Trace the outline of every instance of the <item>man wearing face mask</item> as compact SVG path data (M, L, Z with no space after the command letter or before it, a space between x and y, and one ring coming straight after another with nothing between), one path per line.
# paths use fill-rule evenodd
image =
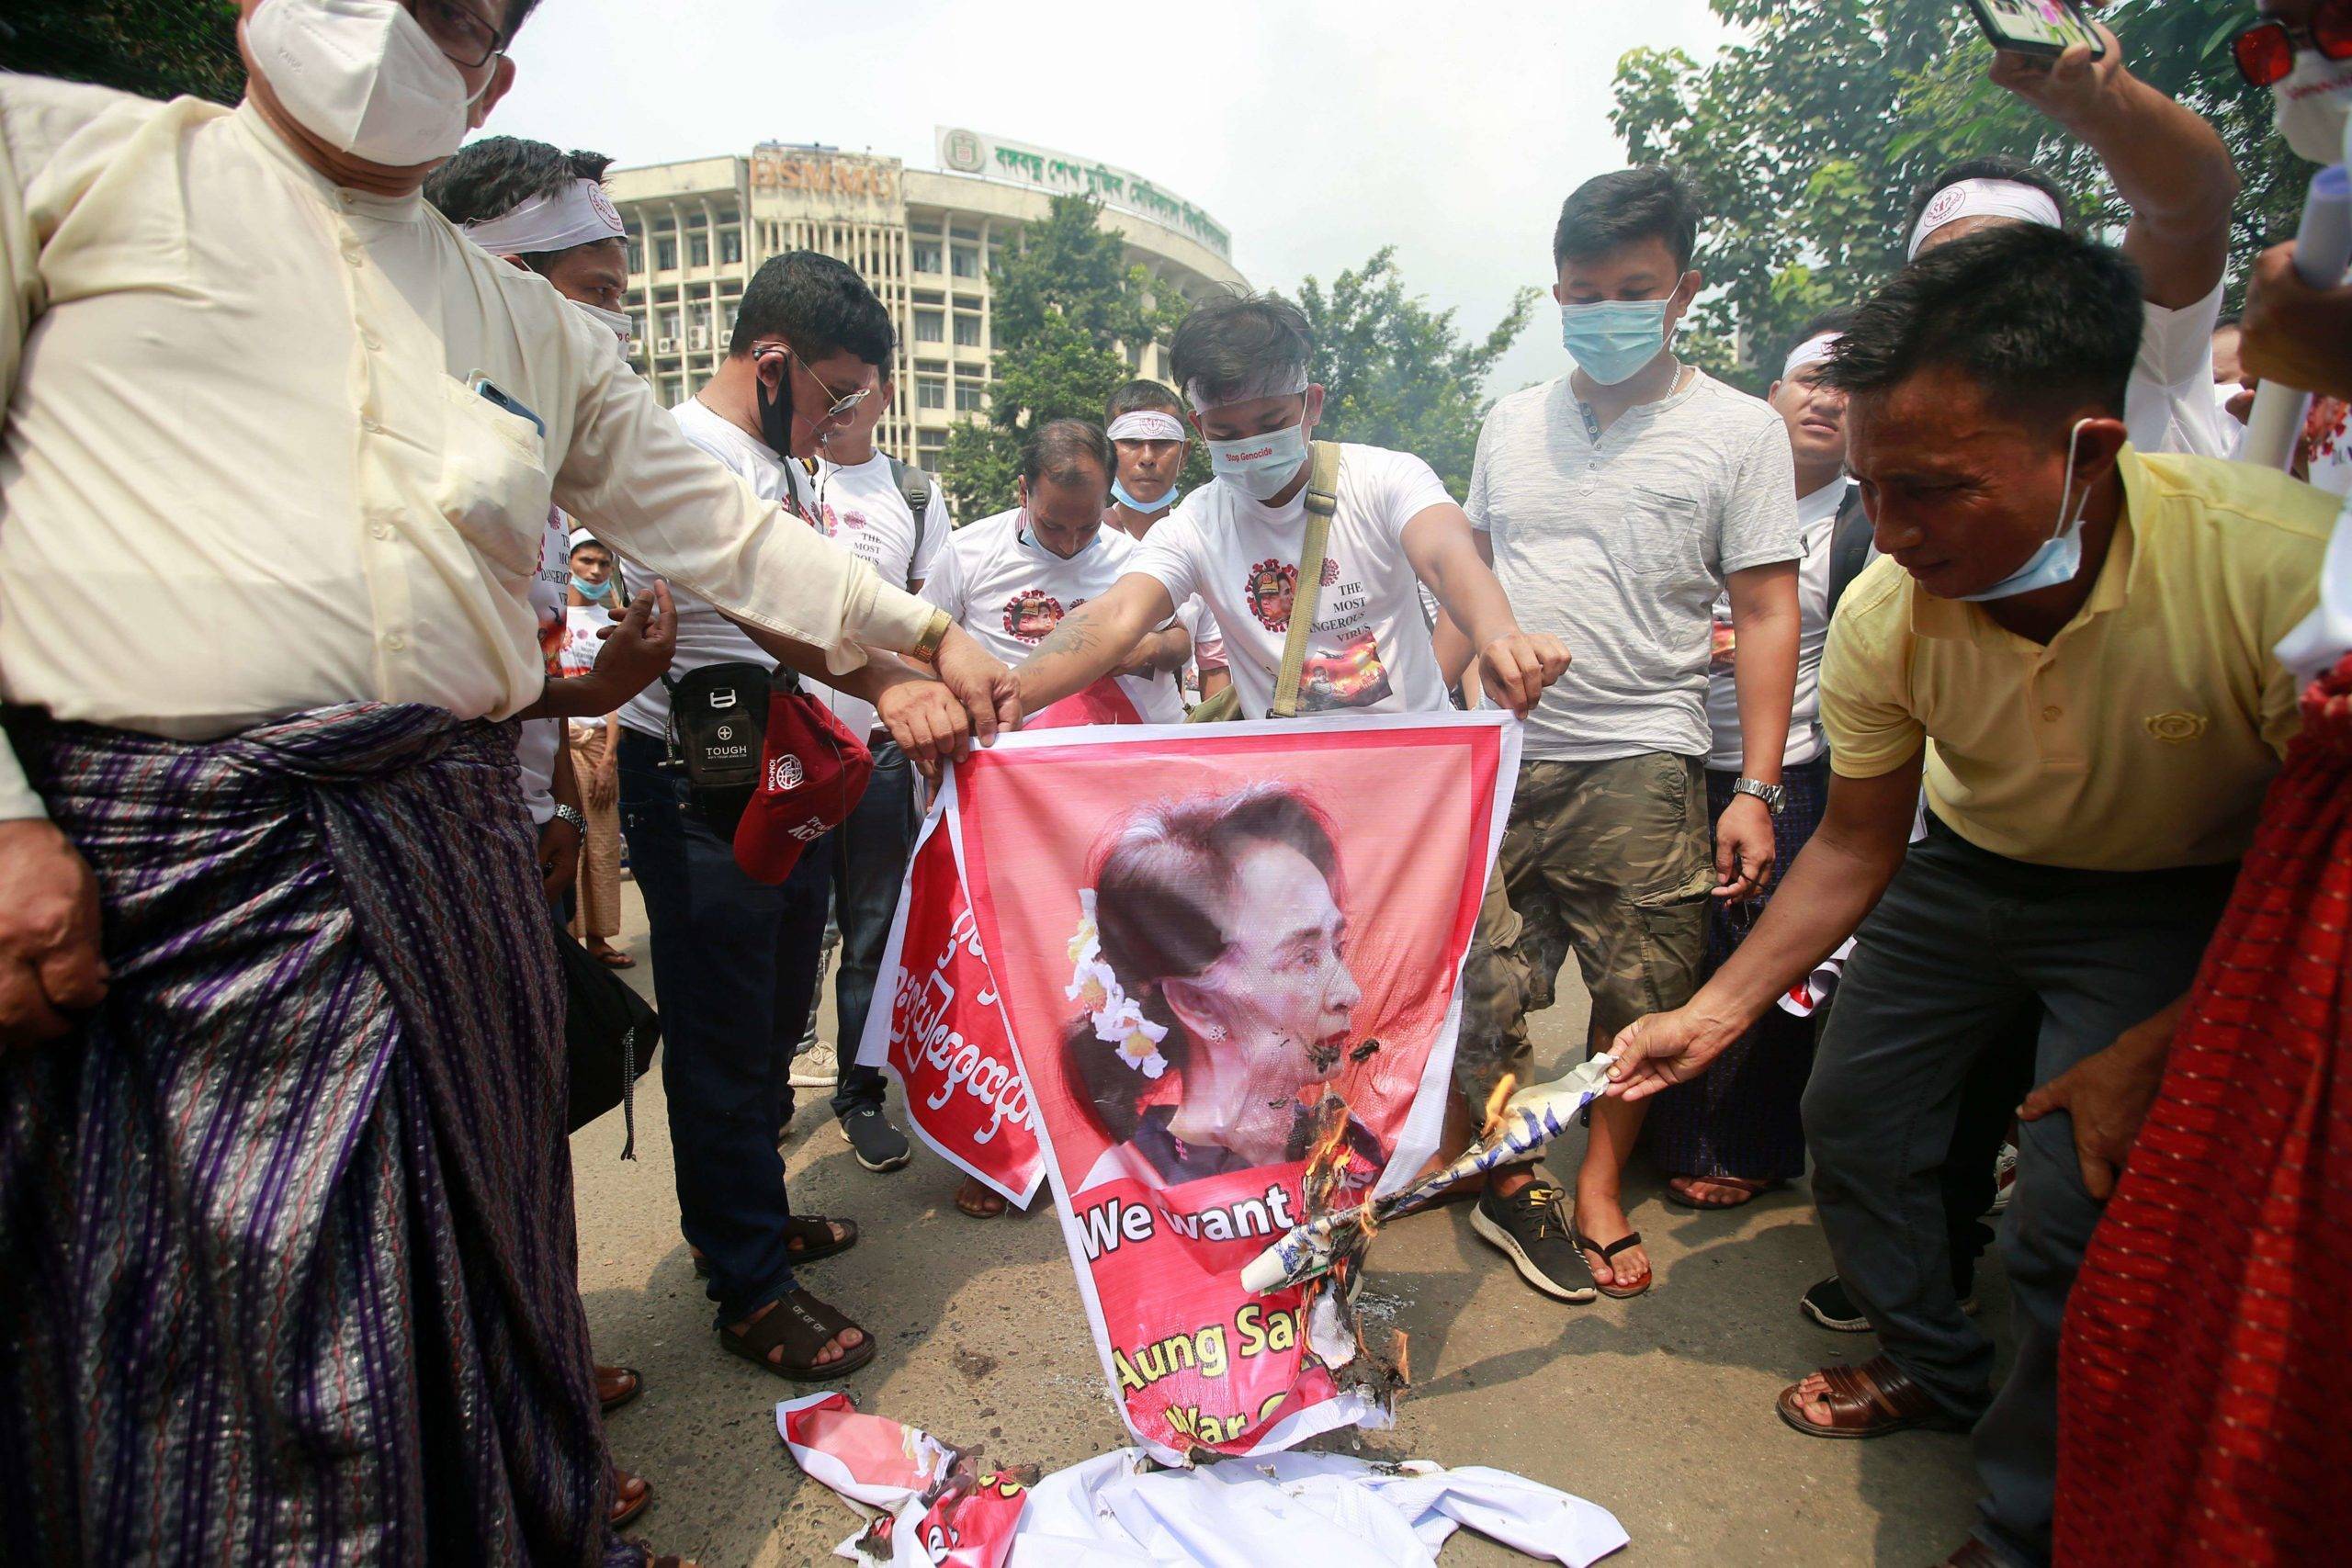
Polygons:
M18 1551L36 1558L573 1562L626 1554L605 1524L610 1488L574 1268L558 976L504 719L556 711L528 594L552 502L648 570L762 625L820 667L862 671L878 649L927 656L992 727L998 668L930 611L765 504L680 436L596 324L541 278L469 244L419 191L514 81L506 51L532 0L240 0L248 97L237 109L0 77L0 1340L11 1348L0 1416L0 1489Z
M1113 502L1105 522L1138 541L1170 514L1182 495L1178 483L1190 447L1181 399L1159 381L1137 378L1114 392L1106 410L1105 429L1117 458L1118 470L1112 486ZM1193 639L1193 657L1183 673L1187 698L1195 702L1215 696L1230 685L1222 639L1213 617L1196 596L1179 610L1179 618Z
M2297 717L2297 683L2270 649L2308 610L2332 503L2304 485L2247 465L2139 453L2128 445L2123 409L2141 323L2140 280L2124 258L2049 227L2011 225L1938 247L1863 306L1833 353L1826 379L1848 394L1849 456L1885 553L1850 588L1832 626L1819 685L1833 767L1827 815L1745 942L1685 1007L1639 1020L1614 1042L1616 1092L1635 1100L1699 1073L1860 922L1803 1106L1820 1224L1885 1353L1815 1374L1781 1393L1780 1416L1806 1435L1864 1438L1920 1427L1974 1427L1982 1518L1954 1564L2040 1563L2051 1554L2059 1321L2086 1244L2151 1095L2188 989ZM1991 1387L1992 1348L1957 1309L1945 1282L1939 1179L1967 1077L1985 1055L2004 1049L2025 1005L2042 1012L2014 1193L2001 1238L2020 1343L2006 1382ZM1928 835L1905 853L1924 771Z
M1699 218L1689 190L1670 170L1628 168L1588 181L1564 202L1554 241L1555 284L1571 374L1499 400L1482 428L1466 507L1481 550L1529 625L1579 637L1578 660L1531 716L1518 792L1498 864L1531 979L1530 1011L1550 1004L1553 976L1573 952L1592 998L1591 1050L1643 1012L1679 1004L1698 983L1707 906L1759 893L1770 879L1801 630L1796 585L1799 538L1791 441L1774 409L1679 362L1668 344L1702 281L1690 265ZM1649 1261L1622 1204L1621 1179L1642 1126L1644 1107L1597 1105L1576 1187L1570 1227L1600 1291L1626 1297L1650 1288ZM1705 706L1715 604L1722 598L1736 641L1737 770L1710 841L1704 762L1713 744Z

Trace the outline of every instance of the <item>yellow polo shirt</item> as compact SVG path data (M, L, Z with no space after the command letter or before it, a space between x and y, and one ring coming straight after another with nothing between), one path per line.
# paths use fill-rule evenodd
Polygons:
M2311 609L2338 500L2266 468L2195 457L2140 454L2126 446L2119 461L2126 506L2086 604L2045 648L1999 627L1978 604L1928 595L1891 558L1875 560L1843 596L1820 670L1821 713L1838 774L1876 778L1907 762L1928 739L1925 787L1933 810L1962 838L1989 852L2028 863L2085 869L2135 870L2229 863L2249 844L2261 796L2298 725L2298 683L2270 649Z

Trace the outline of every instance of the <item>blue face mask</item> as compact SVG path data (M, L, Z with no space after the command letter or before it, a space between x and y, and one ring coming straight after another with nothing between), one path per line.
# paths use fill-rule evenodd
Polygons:
M2072 479L2080 432L2086 421L2078 421L2071 433L2058 529L2017 570L1986 589L1957 597L1971 603L2002 599L2071 581L2080 570L2082 561L2081 514L2090 496L2087 484L2080 504L2074 505Z
M1153 515L1172 508L1182 494L1181 488L1173 486L1157 502L1148 503L1137 501L1126 489L1122 481L1114 478L1112 487L1112 493L1115 502L1140 515Z
M1653 300L1607 300L1561 306L1563 345L1594 383L1613 386L1627 379L1654 359L1666 345L1665 320L1671 298Z
M575 573L571 576L570 584L572 589L589 600L601 603L610 595L615 586L615 580L611 578L601 583L592 584L582 580Z
M1308 457L1308 444L1304 425L1292 425L1240 440L1227 441L1210 440L1205 443L1215 474L1220 479L1237 486L1256 500L1266 502L1284 488L1296 475Z

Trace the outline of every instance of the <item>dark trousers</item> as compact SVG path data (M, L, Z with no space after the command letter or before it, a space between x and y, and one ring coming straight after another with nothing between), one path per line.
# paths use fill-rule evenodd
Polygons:
M1951 1289L1944 1171L1975 1070L2015 1040L2020 1008L2041 1006L2030 1079L2046 1083L2178 998L2188 987L2233 880L2234 865L2120 874L2019 863L1974 848L1935 818L1860 933L1802 1105L1819 1217L1849 1292L1870 1318L1890 1357L1951 1411L1977 1419L1974 1457L1985 1492L1978 1537L2010 1561L2046 1562L2055 1469L2055 1358L2064 1300L2100 1210L2081 1181L2069 1118L2062 1112L2022 1125L2017 1189L2000 1235L2018 1337L2018 1359L1998 1392L1990 1390L1993 1348L1961 1311Z
M742 874L730 848L692 808L684 774L658 768L667 750L662 741L624 728L617 751L622 826L648 917L657 995L664 1027L663 1072L683 1231L710 1264L708 1290L722 1325L737 1322L795 1288L785 1224L791 1213L776 1138L785 1071L812 1004L813 968L795 959L816 949L826 918L828 869L821 857L806 855L782 886L767 886Z
M874 747L875 770L865 794L848 819L813 847L809 856L827 867L841 938L841 965L836 983L838 1075L831 1109L838 1119L863 1106L880 1106L887 1082L879 1069L854 1065L878 976L880 963L908 866L915 827L913 773L897 745L885 739ZM820 959L822 929L805 954L814 987Z

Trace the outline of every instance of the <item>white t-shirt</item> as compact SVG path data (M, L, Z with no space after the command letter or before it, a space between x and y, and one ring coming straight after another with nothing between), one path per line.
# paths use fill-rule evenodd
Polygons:
M1131 569L1139 546L1121 530L1105 525L1077 556L1064 559L1039 545L1023 525L1023 513L1017 508L969 525L951 536L939 553L921 596L945 611L989 651L1010 665L1020 665L1067 615L1107 591ZM1119 682L1145 723L1178 723L1185 715L1174 676L1164 673L1147 678L1121 677Z
M781 461L764 446L691 396L670 411L686 438L746 481L763 500L787 502L807 516L811 511L806 476L797 464ZM668 673L673 681L695 669L728 661L746 661L771 669L775 660L708 602L678 591L672 589L677 624L676 650ZM667 739L670 714L668 687L658 679L619 711L621 726L658 739ZM631 578L627 584L631 597L650 590L650 583Z
M1852 484L1843 477L1797 500L1800 555L1798 590L1801 621L1796 675L1783 767L1814 761L1826 748L1819 725L1819 666L1827 634L1829 592L1836 519ZM1713 745L1706 765L1711 769L1737 773L1744 758L1736 688L1736 643L1728 594L1716 602L1706 702Z
M550 508L544 526L538 567L529 587L530 602L537 618L541 656L553 664L565 635L571 521L560 509ZM525 720L517 736L516 751L525 804L535 827L543 827L553 818L552 773L565 722L560 718Z
M2218 281L2211 294L2194 305L2174 310L2143 302L2143 328L2139 351L2127 388L2126 422L2130 439L2137 449L2227 459L2233 457L2243 429L2221 411L2214 389L2211 338L2222 305L2222 285Z
M1342 446L1335 515L1330 522L1316 621L1309 629L1298 706L1300 714L1342 709L1362 712L1438 712L1449 707L1402 535L1411 518L1453 500L1429 465L1411 454L1351 444ZM1271 507L1222 479L1194 490L1138 547L1133 570L1155 578L1180 606L1196 594L1209 609L1223 637L1226 661L1244 714L1261 718L1270 711L1282 662L1305 533L1305 486L1284 506Z
M1192 653L1182 674L1181 684L1187 705L1199 702L1203 673L1226 669L1227 660L1222 636L1213 615L1196 595L1177 609L1177 621L1183 626L1192 642ZM1105 528L1117 528L1115 507L1105 513ZM1148 535L1126 534L1129 538L1140 544Z
M1688 384L1662 400L1626 410L1595 442L1568 377L1502 398L1488 414L1479 439L1466 509L1473 525L1488 535L1498 575L1524 630L1560 637L1573 660L1529 717L1523 756L1542 760L1600 761L1656 751L1703 758L1713 749L1705 706L1714 608L1730 573L1799 557L1792 457L1782 417L1767 403L1693 370Z
M936 556L950 534L952 523L942 489L933 479L924 516L919 527L892 473L889 459L879 452L864 463L847 467L820 458L814 519L820 534L872 566L887 583L907 589L929 577ZM820 683L811 683L811 693L827 705L854 736L866 737L877 725L873 705Z

